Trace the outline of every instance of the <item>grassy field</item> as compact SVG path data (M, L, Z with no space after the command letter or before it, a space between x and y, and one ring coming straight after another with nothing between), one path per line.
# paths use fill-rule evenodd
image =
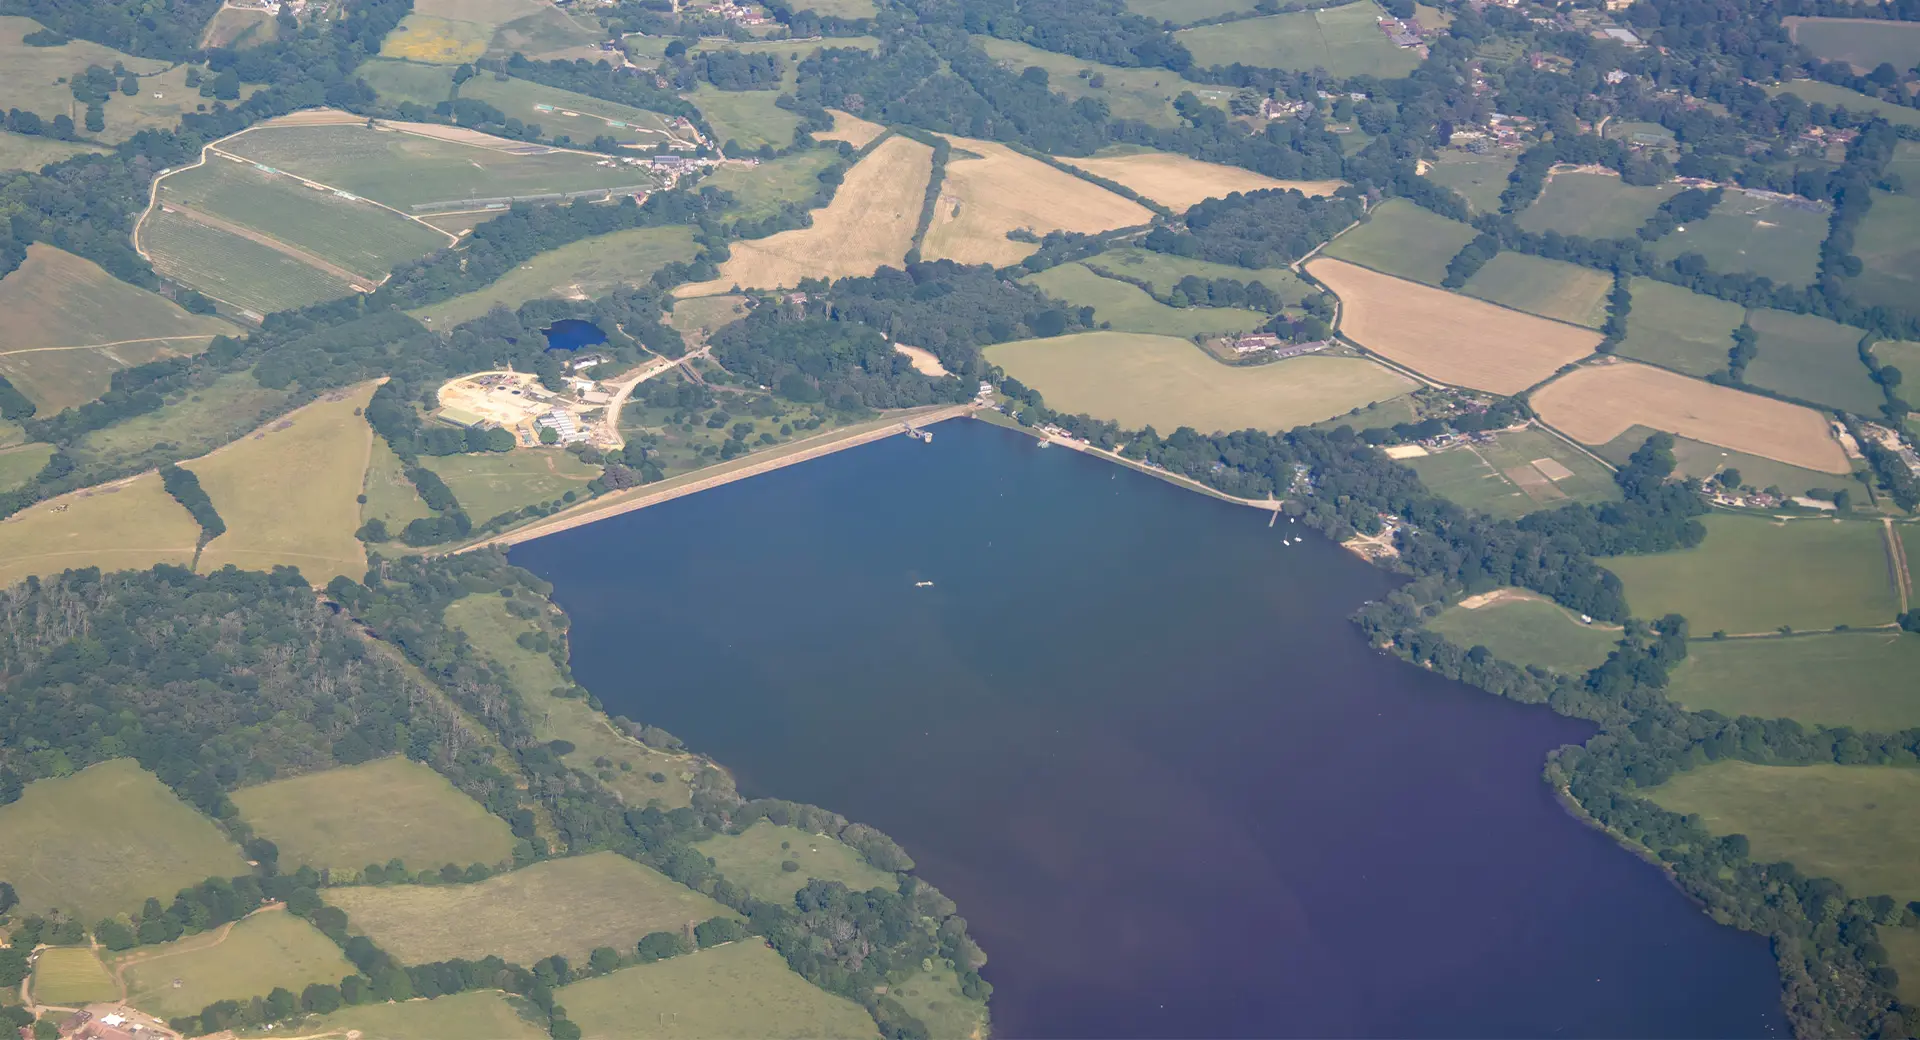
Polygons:
M228 932L203 933L158 946L143 948L115 959L128 983L128 1003L164 1018L196 1013L210 1003L228 999L244 1001L282 986L298 995L307 985L318 983L333 985L357 970L343 955L339 946L301 918L283 911L264 911L236 922Z
M758 899L789 905L795 894L812 879L840 881L853 890L863 892L878 886L892 892L898 887L895 875L869 865L859 852L832 838L762 820L738 835L727 834L712 838L698 845L729 881L744 887ZM789 859L799 864L798 871L785 871L780 864Z
M1397 424L1417 422L1420 418L1412 393L1349 411L1312 425L1329 431L1345 424L1355 431L1378 427L1389 427Z
M834 152L821 148L803 151L752 166L729 164L720 167L700 182L700 187L712 186L733 194L737 200L729 214L748 221L759 220L778 212L786 203L806 203L820 187L819 174L836 159Z
M1849 482L1842 475L1803 468L1685 437L1676 437L1673 449L1677 475L1707 479L1729 468L1738 470L1742 484L1761 489L1776 486L1791 495L1799 495L1812 488L1835 488ZM1656 431L1644 425L1634 425L1613 440L1594 446L1595 452L1616 465L1626 465L1631 455Z
M1905 341L1883 340L1875 343L1872 350L1877 360L1883 365L1891 365L1901 370L1904 376L1910 372L1920 378L1920 343Z
M1535 594L1505 590L1497 601L1473 607L1454 605L1427 623L1427 627L1466 648L1482 644L1501 659L1573 675L1582 674L1603 663L1620 638L1620 631L1584 624L1568 610Z
M302 865L352 870L398 857L417 870L452 863L464 867L473 863L496 864L511 858L514 840L506 824L429 767L404 758L394 757L234 790L231 797L246 822L277 845L287 870Z
M1181 31L1174 36L1192 52L1197 65L1226 65L1236 63L1304 72L1320 68L1335 77L1369 75L1387 79L1403 77L1415 68L1420 60L1414 50L1396 47L1378 28L1375 21L1385 13L1372 2L1362 2L1310 12L1282 14Z
M117 985L92 949L85 947L58 947L42 950L37 956L31 979L31 994L36 1003L60 1006L79 1007L91 1002L116 999L119 994Z
M1896 990L1899 999L1908 1004L1920 1004L1920 930L1909 928L1890 928L1882 931L1879 940L1888 953L1890 966L1894 968L1900 977Z
M1401 199L1392 199L1373 208L1367 220L1333 240L1318 255L1340 259L1388 274L1435 286L1445 277L1448 263L1477 234L1470 226L1445 218Z
M215 156L201 166L171 175L160 181L159 200L164 205L185 206L254 231L371 280L382 279L394 266L451 244L449 236L364 201L350 201L306 187L286 177L265 173L250 165Z
M1630 186L1616 175L1577 172L1554 174L1537 201L1519 214L1517 222L1525 230L1536 233L1551 231L1601 238L1632 236L1656 210L1660 203L1680 189L1671 183L1653 187Z
M1173 100L1188 89L1207 100L1207 88L1183 80L1178 74L1163 68L1128 68L1106 65L986 35L970 36L970 43L982 48L990 57L1018 72L1030 67L1044 68L1050 76L1049 89L1076 99L1090 96L1106 103L1114 118L1138 120L1163 127L1177 126L1180 121L1173 107ZM1216 103L1223 109L1232 92L1220 89ZM1096 75L1102 80L1098 87L1091 82Z
M470 144L393 130L371 130L355 125L279 126L258 128L222 143L227 151L405 211L432 204L477 198L520 197L651 184L651 173L588 154L560 152L518 154L510 150L527 146L478 134L464 135Z
M923 969L903 981L890 985L889 994L926 1025L931 1036L941 1038L968 1038L986 1036L990 1032L988 1008L984 1002L966 997L960 990L959 977L950 964L936 961L931 969Z
M1038 247L1007 239L1007 232L1021 228L1039 236L1058 230L1091 234L1150 223L1154 213L1137 203L994 142L949 137L956 150L948 160L932 220L922 245L922 255L929 260L948 259L964 264L989 263L999 267L1021 261ZM961 151L978 157L962 157Z
M102 152L99 147L83 143L58 141L41 136L0 132L0 170L20 170L37 171L49 164L62 161L76 155Z
M1613 279L1608 274L1578 265L1511 252L1502 252L1494 256L1461 288L1466 294L1532 314L1596 329L1604 325Z
M70 568L97 566L105 570L144 569L161 562L182 566L190 565L201 530L188 513L163 490L158 474L147 474L110 487L81 491L38 503L0 522L0 586L10 585L31 574L52 575Z
M448 1036L480 1040L548 1040L547 1017L530 1004L496 990L475 990L431 999L350 1007L302 1024L299 1028L303 1035L359 1036L359 1040L445 1040ZM242 1035L272 1037L273 1032L250 1032Z
M691 804L691 757L652 749L614 731L605 715L593 709L583 698L555 696L554 691L569 685L548 655L522 647L515 641L521 633L541 632L554 639L561 635L541 620L513 618L506 610L503 599L490 596L468 596L448 606L446 621L466 634L476 648L505 667L525 703L537 737L542 740L566 740L576 748L561 758L569 767L593 773L628 804L640 807L657 800L666 810Z
M380 518L391 531L398 532L414 519L426 518L434 515L405 475L405 466L384 439L376 436L373 440L371 453L363 484L363 493L367 499L360 512L362 521Z
M419 964L455 957L478 958L492 953L522 964L556 953L584 960L596 946L609 945L625 951L650 931L679 929L687 924L732 914L726 907L647 868L611 852L550 860L475 884L327 889L326 900L349 913L353 925L405 964Z
M277 412L288 397L288 392L262 387L248 371L224 374L204 388L175 394L158 410L124 420L81 437L73 452L84 461L96 463L110 460L122 462L165 444L174 446L180 454L203 454L234 440L261 424L266 415Z
M359 388L335 392L294 412L272 427L184 466L196 473L227 526L227 531L206 545L199 564L207 572L231 562L245 569L262 569L281 564L296 566L317 586L342 573L357 580L367 566L363 545L353 536L361 522L357 502L370 456L372 430L356 412L366 406L375 387L365 383Z
M877 8L873 0L802 0L796 6L796 10L812 11L823 17L829 16L856 19L875 16Z
M430 107L453 97L452 69L442 66L430 66L392 59L374 58L364 63L353 72L355 76L366 81L383 103L395 106L405 101Z
M1441 152L1425 174L1427 179L1461 194L1477 213L1498 212L1501 195L1509 184L1508 179L1517 162L1514 155L1499 153L1482 155L1469 152L1449 149Z
M1574 502L1606 502L1620 497L1609 470L1560 438L1539 430L1529 429L1496 435L1494 443L1466 445L1403 461L1435 492L1463 506L1497 516L1518 517L1533 511Z
M437 17L416 12L407 16L402 22L383 42L380 54L385 57L432 64L455 65L474 61L485 54L490 35L484 27L472 22Z
M432 328L447 329L481 316L497 306L515 309L530 299L600 297L617 287L649 285L652 273L673 262L690 260L698 251L691 228L683 226L628 229L585 239L539 254L484 288L410 312Z
M1181 25L1233 13L1251 12L1254 8L1254 0L1126 0L1125 6L1129 11L1157 21Z
M29 783L18 801L0 808L0 874L16 888L22 912L44 913L55 908L89 923L116 913L137 911L147 897L163 897L213 876L235 876L248 871L240 852L211 821L183 801L131 759L113 759L68 776ZM141 850L136 858L125 854L129 847Z
M746 313L744 296L721 295L675 301L667 322L684 336L703 342L714 331L743 318Z
M497 74L482 74L460 84L459 97L482 101L528 123L537 123L548 137L565 134L577 142L588 142L602 135L623 143L651 146L674 140L692 140L687 132L678 128L674 119L656 112L514 78L502 78Z
M260 316L347 296L354 290L348 281L258 242L163 210L153 211L139 223L140 243L159 272L232 307Z
M1793 718L1810 725L1851 726L1865 731L1893 732L1920 724L1920 700L1911 695L1911 678L1920 672L1920 640L1893 631L1822 634L1784 638L1707 641L1690 644L1688 659L1672 673L1669 697L1692 711L1714 710L1729 716L1749 715L1761 718Z
M1767 766L1731 761L1695 768L1645 793L1668 810L1697 815L1714 834L1745 833L1756 861L1788 860L1806 874L1831 877L1847 887L1849 896L1890 895L1903 902L1920 897L1920 831L1910 825L1920 814L1920 770L1889 767L1823 765Z
M825 131L816 131L813 135L817 141L847 142L855 148L861 148L886 132L887 128L883 125L866 120L837 109L828 109L833 119L833 126Z
M1780 284L1807 285L1816 275L1820 245L1828 233L1830 208L1796 199L1790 202L1752 196L1737 190L1728 191L1707 220L1683 226L1654 243L1647 251L1664 263L1685 253L1698 253L1707 259L1710 269L1718 273L1746 273L1767 277Z
M221 47L244 49L272 41L278 34L278 25L274 12L257 8L222 7L208 23L202 35L201 46L206 48Z
M1628 331L1617 353L1701 377L1726 369L1733 342L1732 333L1745 319L1744 307L1648 278L1635 277L1628 286L1632 304L1628 317Z
M756 288L791 287L806 278L836 278L868 275L882 265L901 265L916 230L931 172L932 149L902 136L884 141L849 170L831 204L813 212L813 225L760 239L732 243L730 258L720 266L719 277L709 282L682 285L674 291L677 296L713 295L737 286Z
M1920 25L1881 19L1831 18L1791 16L1782 19L1789 29L1792 40L1806 47L1821 60L1846 62L1862 73L1870 72L1880 64L1890 62L1898 69L1907 69L1920 62Z
M1539 318L1463 296L1385 275L1335 259L1314 258L1305 270L1341 298L1340 333L1361 345L1436 381L1513 395L1554 375L1559 369L1592 353L1601 339L1597 332Z
M135 57L88 40L74 39L60 46L40 47L24 44L23 37L40 29L41 24L27 17L0 16L0 103L34 112L47 120L66 113L79 125L86 109L74 99L67 79L94 64L111 69L117 62L138 75L149 76L167 68L168 62ZM107 115L110 127L121 112L118 95L108 103Z
M1861 221L1856 237L1854 251L1864 264L1861 275L1848 280L1849 288L1868 304L1905 306L1920 286L1920 245L1916 245L1916 235L1920 235L1920 200L1909 194L1892 195L1875 190L1870 219Z
M559 499L567 490L586 495L586 484L598 475L598 469L581 462L577 456L555 448L519 448L510 452L446 456L422 460L424 465L441 476L476 523L533 503Z
M1885 396L1860 359L1858 345L1865 331L1815 316L1772 310L1755 310L1747 319L1758 334L1757 355L1746 369L1745 379L1751 384L1828 406L1864 414L1877 412Z
M1412 381L1368 360L1350 357L1305 356L1264 365L1236 368L1217 363L1192 343L1168 337L1098 332L996 345L986 350L987 359L1023 382L1040 390L1055 409L1115 420L1129 429L1151 424L1164 435L1183 425L1205 432L1251 428L1279 431L1338 415L1359 406L1398 396L1413 387Z
M1821 519L1781 522L1760 517L1713 514L1703 518L1709 534L1702 546L1682 551L1605 559L1602 564L1621 578L1635 616L1657 617L1673 611L1688 617L1693 633L1768 633L1784 625L1803 630L1826 629L1838 625L1866 626L1888 624L1898 611L1878 523Z
M717 139L725 146L727 154L736 156L759 149L763 144L782 149L791 143L801 120L797 115L776 105L776 93L772 91L725 91L704 82L687 96L711 126Z
M1330 195L1345 183L1339 180L1281 181L1238 167L1204 162L1180 155L1150 151L1134 151L1127 154L1063 159L1068 164L1124 186L1179 213L1207 199L1224 197L1234 192L1249 192L1274 189L1293 189L1312 196Z
M1081 262L1088 267L1148 282L1161 294L1170 294L1182 278L1193 276L1211 280L1224 278L1244 282L1258 282L1291 305L1297 305L1305 296L1319 291L1302 281L1292 270L1285 268L1250 269L1186 258L1133 247L1109 249Z
M1254 330L1269 321L1268 314L1244 309L1200 307L1174 308L1161 303L1136 286L1103 276L1078 263L1060 265L1020 280L1076 307L1093 306L1096 320L1119 331L1182 337Z
M1812 409L1693 379L1647 365L1617 363L1582 366L1533 392L1530 402L1543 420L1587 446L1607 444L1639 425L1797 466L1844 475L1852 468L1829 431L1826 417Z
M1843 108L1853 113L1865 116L1876 115L1896 125L1920 126L1920 111L1881 101L1842 87L1814 80L1793 80L1786 83L1765 88L1770 94L1791 93L1810 104L1824 104L1832 108Z
M735 1040L871 1037L878 1032L871 1017L859 1005L814 986L789 969L785 961L756 937L719 947L627 969L560 988L554 995L588 1039L621 1040L637 1034L694 1037L725 1037Z
M25 483L42 469L55 450L51 444L33 443L0 449L0 491L10 490Z
M164 297L118 280L90 261L45 244L34 243L21 266L0 279L0 312L7 315L7 333L0 347L0 372L47 415L89 401L106 391L113 371L168 356L202 350L214 335L237 333L236 327L214 317L191 314Z

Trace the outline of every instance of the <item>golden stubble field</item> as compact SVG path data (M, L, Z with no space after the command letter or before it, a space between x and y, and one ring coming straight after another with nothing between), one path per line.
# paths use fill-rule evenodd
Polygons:
M1383 274L1343 261L1320 257L1308 263L1306 270L1342 300L1340 331L1354 342L1440 382L1511 395L1543 381L1565 365L1593 353L1602 338L1598 332L1555 322Z
M856 149L862 148L886 132L885 127L839 110L829 109L834 121L833 126L830 130L813 133L815 140L847 142Z
M1064 162L1093 174L1121 184L1147 198L1179 212L1209 198L1220 198L1232 193L1274 189L1295 189L1312 196L1330 195L1345 183L1338 180L1304 181L1283 181L1241 168L1198 161L1181 155L1149 152L1101 158L1062 158Z
M1093 233L1148 223L1154 214L1144 206L994 142L947 136L954 149L946 165L944 179L921 254L928 259L949 259L966 264L989 263L999 266L1016 263L1038 249L1036 245L1008 240L1007 231L1024 228L1040 236L1054 230ZM963 158L962 151L979 156Z
M1584 444L1602 444L1619 436L1636 424L1797 466L1837 474L1849 472L1849 464L1822 414L1807 408L1694 379L1652 366L1626 362L1581 367L1534 392L1530 403L1545 421Z
M917 226L932 165L932 148L897 136L882 143L849 170L830 205L813 213L813 226L779 233L768 238L732 243L730 258L720 266L720 276L710 282L685 284L675 289L676 297L714 295L736 286L765 289L790 288L806 278L836 279L871 274L883 265L902 265Z
M97 566L104 571L147 568L159 562L183 566L191 564L201 529L188 513L164 491L159 474L150 472L128 480L81 490L36 504L0 522L0 585L9 585L29 575L53 575L70 568Z

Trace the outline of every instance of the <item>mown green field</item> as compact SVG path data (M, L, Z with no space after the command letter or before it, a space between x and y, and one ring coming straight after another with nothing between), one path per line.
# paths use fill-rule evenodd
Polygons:
M36 958L31 980L31 995L36 1003L77 1008L91 1002L115 999L119 993L118 987L93 950L87 947L57 947L42 950Z
M1885 399L1859 355L1859 343L1865 331L1815 316L1771 310L1755 310L1747 320L1759 335L1756 356L1747 367L1745 378L1750 384L1820 404L1861 414L1874 414Z
M166 69L169 62L138 58L88 40L76 39L51 48L24 44L23 38L43 27L28 17L4 16L0 18L0 101L7 107L33 111L46 120L65 113L80 125L86 107L77 103L67 79L94 64L111 69L117 62L138 75L147 76ZM122 112L119 95L110 101L106 112L111 127Z
M523 647L516 641L521 634L544 634L550 639L562 638L542 603L540 619L513 618L500 597L475 595L462 598L447 607L446 622L465 633L476 649L505 668L523 699L536 736L543 741L564 740L575 748L561 757L566 766L592 773L630 805L638 807L657 801L664 810L690 805L691 791L688 779L696 765L690 755L652 749L615 731L604 714L593 709L582 697L557 696L554 691L572 688L548 654Z
M1384 428L1403 423L1418 422L1419 417L1412 393L1355 409L1312 425L1330 430L1344 424L1357 431L1372 428Z
M837 159L835 152L816 147L751 167L733 164L720 166L699 183L702 188L710 186L732 193L737 201L729 214L742 220L755 221L777 213L786 203L803 204L809 201L820 188L819 174Z
M895 875L871 866L859 852L833 838L761 820L739 834L722 834L698 845L728 880L744 887L757 898L785 905L812 879L840 881L859 893L878 887L894 892L898 885ZM797 866L792 872L783 868L789 860Z
M1463 293L1529 313L1591 328L1599 328L1605 323L1608 299L1613 283L1611 275L1578 265L1511 252L1501 252L1488 261L1462 288Z
M511 858L514 840L506 823L427 766L398 756L238 789L230 794L244 821L279 847L281 863L289 870L301 865L351 871L399 858L415 870L478 863L497 865Z
M1829 208L1800 200L1786 201L1750 196L1738 190L1728 190L1707 220L1686 225L1657 241L1647 251L1663 262L1689 252L1704 256L1715 273L1745 273L1767 277L1780 284L1805 285L1812 281L1817 271L1820 245L1828 233Z
M1801 495L1813 488L1835 489L1853 484L1850 479L1839 475L1812 470L1686 438L1676 437L1673 449L1677 475L1707 479L1729 468L1738 470L1741 484L1760 489L1777 487L1791 495ZM1625 466L1631 457L1656 430L1636 424L1614 440L1594 448L1595 452L1616 465Z
M982 48L990 57L1019 71L1035 66L1049 73L1049 89L1066 94L1070 98L1092 97L1105 102L1114 118L1133 119L1164 127L1178 126L1179 120L1172 103L1183 91L1192 90L1204 100L1215 100L1223 109L1231 90L1212 91L1182 79L1177 73L1161 68L1128 68L1106 65L990 36L976 35L969 42Z
M651 931L673 930L717 916L733 916L728 908L650 869L609 851L547 861L475 884L411 885L327 889L325 899L348 913L353 925L406 965L458 957L478 958L492 953L523 965L556 953L583 960L599 945L626 950Z
M1455 447L1401 462L1414 470L1432 491L1464 507L1494 515L1515 518L1537 510L1575 502L1602 502L1618 499L1619 492L1610 472L1598 462L1554 435L1533 429L1495 435L1495 441ZM1556 480L1557 473L1534 465L1537 459L1559 464L1572 474Z
M1709 532L1702 546L1675 552L1607 558L1601 562L1623 580L1629 604L1637 617L1657 617L1673 611L1689 618L1692 633L1768 633L1786 625L1799 630L1829 629L1837 625L1868 626L1889 624L1898 610L1879 525L1873 521L1814 519L1784 522L1761 517L1715 514L1702 518Z
M1428 180L1461 194L1477 213L1498 212L1501 195L1509 185L1509 177L1516 164L1516 156L1497 152L1482 155L1464 151L1448 149L1440 152L1425 174Z
M727 155L735 156L754 151L765 145L778 149L789 146L800 123L798 115L775 105L776 93L772 91L725 91L703 82L688 97L712 127L716 137L726 148Z
M1107 250L1081 262L1086 267L1148 282L1161 295L1170 294L1182 278L1227 279L1247 283L1258 282L1291 305L1299 303L1307 294L1319 292L1287 268L1251 269L1176 256L1135 247L1124 247Z
M372 58L355 69L355 76L366 81L384 104L393 105L410 102L430 108L453 97L453 68L382 58Z
M1746 310L1738 304L1699 294L1649 278L1634 277L1628 286L1631 299L1627 335L1618 348L1617 353L1699 377L1726 369L1733 344L1732 333L1744 320Z
M930 1036L941 1038L971 1038L990 1034L988 1009L984 1001L967 997L961 990L959 977L952 965L943 961L936 961L931 968L924 968L901 982L890 985L888 994L926 1025Z
M1810 104L1824 104L1832 108L1843 108L1852 113L1865 116L1878 116L1896 125L1920 126L1920 111L1882 101L1836 85L1809 79L1796 79L1778 85L1763 87L1770 94L1791 93Z
M1689 646L1688 659L1670 675L1669 697L1693 711L1715 710L1729 716L1749 715L1761 718L1793 718L1810 725L1849 726L1868 731L1892 732L1920 725L1920 696L1913 691L1913 678L1920 673L1920 641L1900 632L1874 631L1773 638L1695 642Z
M1849 896L1890 895L1900 902L1920 898L1920 829L1911 825L1920 815L1920 770L1886 766L1766 766L1727 760L1696 768L1644 793L1670 811L1699 815L1709 830L1718 835L1738 833L1748 836L1755 862L1787 860L1808 875L1831 877L1847 887Z
M563 152L519 154L508 150L525 146L502 140L497 148L463 144L391 130L371 130L359 125L260 127L223 143L224 150L407 211L419 206L478 198L519 197L653 184L655 176L645 170L590 154Z
M1646 187L1626 185L1617 175L1575 172L1555 174L1537 200L1519 214L1517 222L1525 230L1536 233L1551 231L1597 238L1631 237L1656 210L1660 203L1680 189L1674 184Z
M298 995L306 986L317 983L333 985L357 970L335 943L300 917L280 910L260 911L232 925L231 931L202 933L157 946L140 948L115 958L127 981L129 1002L142 1010L166 1018L198 1013L208 1004L223 1000L248 1000L282 986Z
M363 485L363 493L367 500L361 507L361 520L381 519L391 532L400 532L411 520L432 517L433 513L404 474L406 467L383 438L376 436L373 440L371 453Z
M691 140L690 136L676 128L673 117L581 94L510 77L502 79L496 74L483 74L461 83L458 97L485 102L526 123L538 123L547 137L566 135L583 144L603 135L620 142L650 146L674 140Z
M180 889L214 876L229 877L248 872L240 851L210 820L184 802L132 759L114 759L66 776L29 783L18 800L0 808L0 875L15 887L23 912L43 913L57 908L88 923L116 913L137 911L148 897L168 898ZM139 857L126 856L128 848L139 848Z
M229 306L261 316L343 297L354 291L345 280L255 241L158 209L147 216L138 227L141 246L151 255L156 270Z
M1385 13L1370 1L1319 10L1276 15L1181 31L1174 36L1192 52L1197 65L1227 65L1235 63L1301 72L1321 69L1335 77L1368 75L1386 79L1404 77L1418 65L1419 58L1413 49L1400 49L1379 30L1375 21Z
M51 444L33 443L0 449L0 491L10 490L25 483L42 469L55 450Z
M266 174L251 165L214 157L201 166L174 174L160 181L159 198L163 205L185 206L265 235L371 280L380 280L396 265L452 244L447 235L369 203L344 200L329 192L317 191L287 178Z
M1374 208L1366 221L1329 242L1321 254L1396 276L1436 286L1444 279L1449 261L1477 234L1470 226L1443 217L1401 199L1391 199Z
M1870 72L1882 63L1891 63L1898 69L1908 69L1920 61L1920 27L1911 23L1880 19L1829 18L1793 16L1781 20L1788 25L1793 41L1806 47L1821 60L1846 62L1862 73Z
M76 155L100 152L104 150L94 145L77 142L64 142L36 135L26 135L0 131L0 170L17 170L38 171L48 164L63 161Z
M554 995L588 1039L625 1040L638 1034L693 1037L724 1037L736 1040L872 1037L878 1033L872 1018L859 1005L809 984L757 937L628 969L562 987Z
M74 453L85 461L96 464L110 460L123 463L162 444L174 445L182 455L199 455L230 442L259 425L270 414L277 413L290 394L286 391L262 387L248 370L220 376L207 387L173 395L159 410L124 420L81 437Z
M1136 286L1100 275L1078 263L1069 262L1020 280L1076 307L1093 307L1095 322L1108 323L1117 331L1173 336L1213 335L1254 330L1271 320L1268 314L1245 309L1201 307L1175 308L1161 303Z
M698 251L691 228L682 226L629 229L592 237L539 254L484 288L409 312L432 328L448 329L483 315L496 306L514 309L532 299L599 297L618 287L649 285L652 274L669 263L690 260Z
M1151 424L1164 435L1183 425L1206 432L1255 428L1276 432L1339 415L1357 407L1396 397L1414 388L1414 382L1364 358L1307 356L1252 367L1231 367L1216 362L1195 345L1176 338L1109 332L1097 332L995 345L986 349L986 358L1026 384L1040 390L1054 409L1111 419L1132 430Z
M1571 675L1583 674L1604 662L1621 637L1620 630L1584 624L1564 607L1530 593L1522 594L1470 609L1460 606L1449 607L1425 626L1464 647L1484 645L1499 658L1523 665L1532 665Z
M446 1040L449 1036L479 1040L546 1040L550 1035L545 1014L529 1003L495 990L474 990L432 999L354 1006L303 1023L299 1028L304 1035L358 1036L360 1040ZM253 1031L242 1035L264 1037L277 1035L270 1031Z
M850 19L873 17L877 12L877 8L873 0L801 0L796 6L796 10L810 10L823 17L840 17Z
M1863 262L1863 270L1859 276L1848 280L1849 287L1864 303L1906 307L1920 285L1920 200L1909 194L1894 195L1875 190L1869 218L1860 222L1853 251Z
M556 448L517 448L511 452L445 456L421 460L423 464L443 478L465 510L477 523L527 505L560 499L569 490L585 496L587 483L599 474L599 470L581 462L578 456Z

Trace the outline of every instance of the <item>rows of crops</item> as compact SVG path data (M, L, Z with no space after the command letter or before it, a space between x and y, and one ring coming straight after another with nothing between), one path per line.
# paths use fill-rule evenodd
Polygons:
M220 300L262 315L345 296L353 290L345 281L259 243L192 221L178 214L154 210L140 227L140 243L163 274Z

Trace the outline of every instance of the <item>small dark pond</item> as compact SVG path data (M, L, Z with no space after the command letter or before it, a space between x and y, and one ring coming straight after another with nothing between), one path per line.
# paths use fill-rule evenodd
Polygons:
M581 319L561 319L542 331L551 350L573 350L606 342L607 336L598 326L589 321Z

